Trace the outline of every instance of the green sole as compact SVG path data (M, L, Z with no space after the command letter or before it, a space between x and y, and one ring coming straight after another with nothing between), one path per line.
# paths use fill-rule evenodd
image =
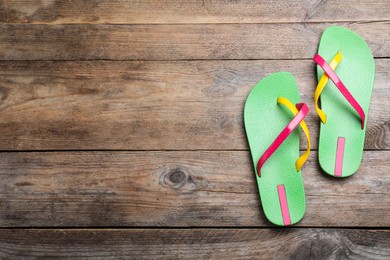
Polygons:
M341 177L346 177L355 173L358 169L361 163L365 137L366 127L362 131L360 118L356 112L331 81L329 80L320 97L321 107L327 116L327 121L325 125L321 123L318 151L320 165L324 172L332 176ZM318 53L329 63L340 50L343 57L335 71L339 77L363 109L366 115L366 126L372 90L374 82L375 68L373 56L366 42L355 33L343 27L334 26L326 29L322 35L319 46ZM342 163L339 162L339 173L335 175L336 169L336 154L339 137L345 139L344 151L339 153ZM319 81L324 72L318 65L317 67L317 77Z
M294 78L290 73L284 72L279 72L269 76L257 83L248 96L245 104L244 113L244 123L254 165L259 192L263 210L268 220L274 224L282 226L284 225L280 202L277 187L280 185L284 185L291 223L294 224L301 220L305 214L306 206L304 188L301 172L297 172L295 168L295 162L299 156L299 152L300 132L297 128L274 153L263 166L261 178L257 176L257 171L256 166L260 157L279 134L291 120L293 116L284 106L277 104L277 97L284 97L295 103L300 102L297 85Z

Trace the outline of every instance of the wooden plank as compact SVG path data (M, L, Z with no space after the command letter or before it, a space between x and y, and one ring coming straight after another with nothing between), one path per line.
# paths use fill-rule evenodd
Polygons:
M0 60L93 60L97 59L118 60L172 60L205 59L295 59L312 58L316 52L320 36L324 29L336 23L293 24L234 24L174 25L89 25L85 24L61 25L0 24ZM386 33L390 28L390 21L380 22L337 23L353 30L362 36L368 43L372 50L375 57L389 57L390 49L390 34Z
M201 226L271 226L262 213L257 187L249 152L243 151L170 151L148 152L66 152L0 153L0 227L43 227L116 226L172 226L176 227ZM297 226L341 226L356 227L365 226L388 227L390 222L390 197L388 196L390 187L390 151L370 151L364 153L363 161L359 170L353 177L341 180L322 175L317 162L317 153L313 151L303 171L307 203L307 214Z
M123 24L127 23L138 24L165 23L250 23L328 21L350 21L379 20L390 19L389 13L390 5L389 1L384 0L362 1L347 0L343 1L315 1L293 0L287 2L275 1L256 1L252 0L238 1L209 0L175 1L171 0L153 1L141 1L137 0L129 1L112 0L88 1L59 1L47 0L43 1L5 0L0 3L0 22L11 23L110 23Z
M163 149L176 150L187 150L208 149L217 150L248 149L243 124L242 116L245 99L256 82L268 74L278 71L290 71L296 76L302 100L309 105L311 112L306 120L311 132L313 148L317 148L319 123L313 104L313 94L316 83L313 61L302 60L274 61L210 61L140 62L136 61L118 62L105 61L83 62L0 62L0 130L0 150L66 150L89 149L159 150ZM376 78L369 118L365 149L390 149L390 114L387 108L390 92L388 77L390 66L390 59L376 59ZM303 138L301 148L306 149L306 140Z
M129 229L109 230L89 229L84 230L74 229L59 230L47 229L26 229L18 230L6 229L0 230L0 257L5 259L28 258L46 258L109 259L154 259L158 258L171 259L292 259L342 259L346 258L361 259L388 259L390 255L390 230L310 229L183 229L170 229L166 230L148 229Z

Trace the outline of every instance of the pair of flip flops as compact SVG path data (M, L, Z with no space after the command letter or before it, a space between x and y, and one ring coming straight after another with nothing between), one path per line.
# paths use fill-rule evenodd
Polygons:
M304 188L301 172L301 168L307 159L310 152L310 136L304 118L308 113L308 106L300 101L297 85L293 76L287 72L280 72L271 75L258 82L248 96L244 107L244 122L255 170L263 210L268 220L274 224L284 226L295 224L303 218L306 208ZM313 59L317 65L317 73L318 85L315 91L314 96L316 110L321 120L318 150L319 163L324 172L335 177L346 177L355 173L361 164L370 100L374 81L375 69L373 56L366 42L355 33L342 27L333 26L325 30L320 41L318 52ZM300 157L299 153L300 133L299 128L302 128L308 139L308 148ZM320 98L321 108L317 105Z

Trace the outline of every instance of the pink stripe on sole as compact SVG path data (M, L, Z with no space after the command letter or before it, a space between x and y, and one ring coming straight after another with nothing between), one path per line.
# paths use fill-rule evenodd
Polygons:
M290 217L287 200L286 197L285 189L284 185L279 185L277 186L279 199L281 208L283 221L285 226L290 225L291 223Z
M335 167L334 176L340 177L342 176L343 160L344 150L345 142L345 138L343 137L338 137L337 147L336 154L336 160Z

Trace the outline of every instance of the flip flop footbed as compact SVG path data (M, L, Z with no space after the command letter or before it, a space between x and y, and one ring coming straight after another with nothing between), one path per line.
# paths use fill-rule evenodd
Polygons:
M326 125L321 123L319 142L319 160L321 167L327 174L338 177L346 177L355 173L358 169L361 162L364 144L365 134L365 129L361 130L361 120L357 113L336 87L330 79L320 96L321 108L327 115ZM329 63L339 51L343 58L335 70L336 73L349 91L362 107L366 116L366 126L372 90L374 82L375 69L373 56L367 44L355 33L345 28L334 26L325 30L321 38L318 53ZM317 67L317 75L319 81L324 72L318 65Z
M295 166L295 162L299 156L299 149L300 133L298 128L290 135L267 161L262 168L261 173L261 177L257 177L257 162L261 156L275 139L291 120L293 116L284 106L277 104L277 97L284 97L295 103L299 102L299 96L297 86L294 78L290 73L284 72L279 72L266 77L255 86L247 97L244 110L244 119L245 127L253 161L263 210L268 220L277 225L285 225L287 217L291 225L297 223L304 215L306 207L304 189L301 172L297 172Z

